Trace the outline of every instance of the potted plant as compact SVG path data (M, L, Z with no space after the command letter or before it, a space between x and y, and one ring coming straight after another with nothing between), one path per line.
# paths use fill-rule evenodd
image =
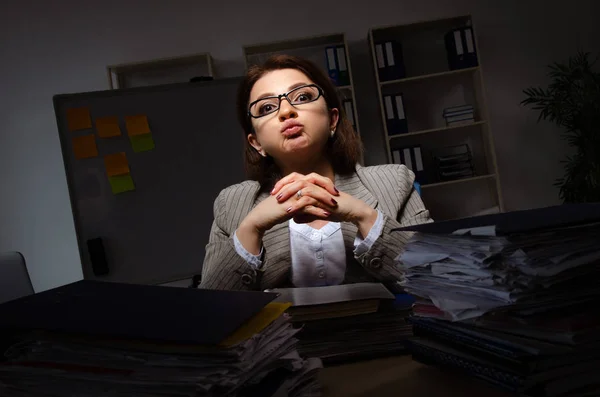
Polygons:
M548 66L551 81L547 88L531 87L523 91L527 97L520 104L531 105L532 109L540 112L537 121L546 120L554 123L563 128L562 137L570 146L575 148L575 152L562 161L565 165L565 175L556 181L555 186L559 187L559 195L563 202L600 202L600 74L594 70L595 61L590 61L590 53L579 52L564 63L553 63Z

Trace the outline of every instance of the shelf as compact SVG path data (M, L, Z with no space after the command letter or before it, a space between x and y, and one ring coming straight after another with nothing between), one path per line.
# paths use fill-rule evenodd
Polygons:
M311 47L321 47L333 45L344 45L344 34L340 33L328 35L307 37L296 39L285 40L281 41L248 45L243 46L243 51L246 57L254 55L258 55L268 53L272 53L282 51L287 51L291 49L297 49Z
M479 70L479 66L474 67L443 72L423 75L399 79L380 82L380 85L384 86L385 85L399 84L401 83L417 81L436 78L461 74L473 73Z
M480 121L477 121L473 123L454 126L447 127L443 127L431 129L418 131L409 133L392 135L388 136L388 139L396 139L425 134L444 131L451 130L466 128L485 124L487 122L484 120Z
M421 185L421 189L426 189L455 184L472 182L475 181L486 179L492 179L496 177L496 175L494 174L490 174L486 175L478 176L466 178L442 182L427 184Z
M111 65L107 66L107 72L110 89L121 88L127 88L152 85L169 84L183 82L189 82L191 78L202 76L214 78L213 61L209 53L195 54L169 58L162 58L138 62Z
M353 89L351 85L346 85L342 86L336 86L335 85L336 89L341 90L351 90Z

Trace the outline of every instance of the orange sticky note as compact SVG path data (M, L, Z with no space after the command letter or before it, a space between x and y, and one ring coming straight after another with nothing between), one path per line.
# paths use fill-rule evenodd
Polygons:
M90 118L89 108L82 107L80 108L69 108L66 110L66 114L68 126L69 131L75 131L84 129L88 129L92 128L91 117Z
M120 175L128 174L130 172L125 152L121 152L117 153L111 154L104 156L104 161L106 170L109 177Z
M79 159L94 157L98 156L98 151L94 134L89 134L84 136L72 137L72 144L75 157Z
M145 115L136 115L134 116L126 116L125 119L127 131L129 136L133 136L147 134L151 132L149 126L147 118Z
M122 135L121 132L118 121L118 117L114 116L106 117L99 118L95 120L96 128L99 137L104 138L108 138Z

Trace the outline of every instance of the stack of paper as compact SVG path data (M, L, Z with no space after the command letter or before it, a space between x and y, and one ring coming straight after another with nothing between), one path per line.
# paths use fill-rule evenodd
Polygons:
M406 318L414 301L405 295L394 296L385 286L379 283L358 283L323 287L278 289L272 291L280 294L276 301L289 302L293 305L288 310L292 321L301 331L298 335L299 341L298 350L302 356L319 358L328 364L337 363L360 358L371 358L405 351L404 341L411 335L411 325L407 323Z
M231 310L225 315L243 320L241 326L231 323L234 330L216 343L195 343L180 337L187 333L176 330L186 328L196 330L199 340L210 341L215 333L205 330L217 328L225 322L220 318L203 318L201 322L190 322L183 318L169 325L174 330L157 339L144 337L134 338L130 331L137 326L127 321L112 324L113 332L101 334L70 332L61 323L51 327L42 320L36 330L23 328L23 322L11 316L16 308L31 308L23 316L37 314L33 307L42 301L38 299L20 302L14 301L0 306L0 314L6 314L12 321L1 321L2 329L14 329L14 341L4 354L5 361L0 363L0 395L5 396L181 396L217 396L272 395L277 392L290 396L318 396L320 392L315 372L322 366L319 359L304 360L298 353L296 335L299 330L294 328L285 312L290 304L274 303L262 304L274 298L275 294L189 290L179 295L179 288L150 287L144 291L148 300L158 297L173 303L185 295L195 297L199 312L207 312L200 302L209 297L222 299L214 304ZM61 292L47 295L41 304L58 314L61 304L49 301L49 297L62 299L62 307L67 307L70 296L80 298L74 292L83 290L66 288ZM111 285L100 286L91 284L96 293L107 292ZM147 321L148 327L162 316L158 310L154 319ZM126 310L113 307L114 311L124 315Z
M410 318L416 337L407 344L414 358L427 363L458 369L513 391L542 396L577 396L600 395L600 384L595 369L600 363L600 317L595 314L600 304L600 288L597 281L600 275L600 204L579 204L483 216L401 229L415 231L405 251L398 258L398 265L405 269L405 280L400 284L416 297L414 316Z

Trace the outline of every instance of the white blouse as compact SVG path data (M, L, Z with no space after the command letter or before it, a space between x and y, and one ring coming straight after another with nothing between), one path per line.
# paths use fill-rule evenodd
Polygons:
M320 229L315 229L306 224L298 224L289 219L291 259L292 263L292 282L295 287L305 287L335 285L342 283L345 277L346 265L346 252L340 223L330 222ZM377 209L378 215L376 221L364 240L357 235L354 242L354 253L357 257L369 250L382 231L383 227L383 214ZM234 241L236 252L251 265L258 269L262 266L263 248L258 255L253 255L246 250L239 241L234 232Z

